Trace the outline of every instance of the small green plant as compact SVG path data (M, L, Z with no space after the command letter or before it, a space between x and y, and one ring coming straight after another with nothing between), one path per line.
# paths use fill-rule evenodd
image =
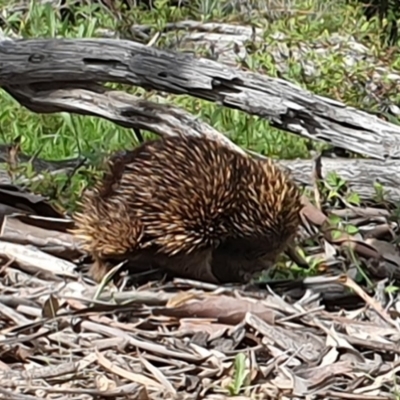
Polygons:
M230 384L228 388L230 395L237 396L245 385L248 374L246 370L246 356L242 353L238 353L235 358L234 365L234 374L232 383Z

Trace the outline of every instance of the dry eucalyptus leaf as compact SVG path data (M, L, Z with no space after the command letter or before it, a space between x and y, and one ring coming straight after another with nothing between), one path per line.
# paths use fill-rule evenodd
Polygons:
M400 267L400 255L395 246L392 244L385 241L372 238L369 238L364 241L368 244L369 244L378 250L379 254L385 259L390 262L391 262L399 267Z
M50 294L46 301L45 302L42 309L42 317L47 318L54 318L56 315L60 307L58 299L51 294Z
M258 316L263 320L273 323L274 319L274 312L270 309L261 303L251 301L244 299L231 297L222 295L216 296L206 296L202 299L198 299L194 300L190 298L185 304L172 308L157 308L152 312L156 315L161 315L170 316L178 318L189 318L193 316L200 318L211 318L221 323L226 324L235 325L242 322L247 312L251 313Z

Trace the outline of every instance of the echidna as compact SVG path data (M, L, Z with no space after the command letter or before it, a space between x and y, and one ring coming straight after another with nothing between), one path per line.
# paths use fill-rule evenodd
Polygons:
M295 183L270 160L259 160L232 150L216 141L202 137L186 137L181 135L148 141L131 151L112 157L109 162L109 171L95 189L85 193L81 202L81 210L74 215L75 223L74 234L81 241L83 249L95 259L89 274L97 281L101 280L110 268L109 261L121 260L127 257L132 263L157 266L181 276L215 283L246 282L255 273L270 266L295 234L300 223L301 195Z

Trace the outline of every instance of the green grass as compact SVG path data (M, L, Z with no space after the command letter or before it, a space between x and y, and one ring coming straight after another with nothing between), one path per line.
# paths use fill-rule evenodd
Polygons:
M290 80L318 94L340 100L350 105L374 112L380 110L379 100L388 99L395 103L399 100L395 85L384 81L378 97L368 101L364 88L365 83L372 75L374 69L378 64L395 70L400 62L400 58L382 45L380 39L380 27L377 21L366 22L359 7L336 0L298 0L284 13L277 13L280 17L270 21L263 17L235 14L223 15L220 2L211 0L194 1L191 9L162 6L165 1L160 1L158 10L137 10L124 14L123 20L118 20L113 14L98 6L85 6L78 10L81 17L76 24L62 22L57 11L47 5L39 5L37 1L31 1L28 12L11 13L7 17L6 34L10 29L25 38L44 37L65 37L72 38L95 37L98 28L121 32L122 36L129 37L128 27L133 24L146 24L152 27L151 36L164 27L166 23L188 19L249 24L262 28L264 41L260 44L248 44L252 52L246 61L247 69ZM82 155L91 156L137 145L135 137L131 130L121 128L103 119L66 114L38 115L25 109L4 92L0 90L0 142L9 143L21 136L22 151L32 155L40 150L40 157L47 159L62 159ZM270 127L268 122L235 110L230 110L208 102L186 96L171 96L169 101L196 115L230 137L237 144L273 157L286 158L308 158L310 149L325 147ZM361 60L350 67L345 64L345 56L349 46L345 41L335 48L328 42L331 35L350 37L367 46L369 56L375 61ZM316 49L297 57L293 55L286 60L287 70L279 72L273 50L285 45L294 49L302 43L317 43L329 52L322 56ZM73 204L88 175L76 177L72 188L63 194L63 204L68 208ZM299 60L313 63L316 77L308 77ZM43 181L41 185L36 184L35 189L48 194L53 185ZM156 44L161 47L167 46L172 37L168 34ZM0 0L0 10L12 9L12 2ZM145 91L135 87L127 89L130 93L140 95ZM279 9L289 1L275 0L273 4ZM285 40L278 39L278 34L285 34ZM145 132L145 137L153 136L149 132ZM58 177L58 181L66 179Z

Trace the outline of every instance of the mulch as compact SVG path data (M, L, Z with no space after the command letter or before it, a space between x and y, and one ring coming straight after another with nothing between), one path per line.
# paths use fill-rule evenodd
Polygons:
M365 400L396 399L396 384L400 363L397 284L400 259L396 241L397 226L387 205L352 206L343 199L327 210L324 199L304 200L303 225L297 244L298 265L308 266L307 274L299 267L291 269L292 277L282 275L282 267L267 279L247 286L218 285L141 273L108 285L96 284L87 277L87 261L68 230L72 225L71 219L53 207L46 199L11 184L2 184L0 188L0 214L2 227L0 241L0 399L28 400L33 399L227 399L350 399ZM282 264L292 266L291 257L284 257Z

